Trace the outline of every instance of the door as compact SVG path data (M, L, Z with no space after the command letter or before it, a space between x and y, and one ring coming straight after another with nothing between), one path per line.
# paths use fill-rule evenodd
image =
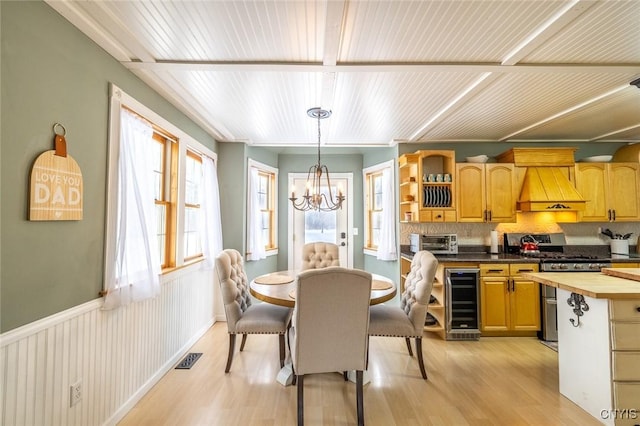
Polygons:
M640 217L640 198L638 195L640 191L639 172L640 166L636 163L607 163L609 180L609 193L610 207L613 211L613 221L637 221Z
M330 242L338 245L340 265L349 268L353 268L353 255L352 248L353 237L351 232L353 220L352 205L353 197L352 193L353 179L351 173L331 173L332 193L336 193L339 187L345 197L341 209L327 212L309 211L300 211L292 207L292 202L288 203L289 218L288 241L289 252L288 257L288 269L297 270L301 269L303 247L306 243L315 242ZM305 189L307 174L301 174L289 173L289 188L297 194L303 194ZM298 195L298 201L302 198Z
M516 202L518 195L516 190L514 164L487 164L485 173L486 185L486 208L488 211L488 222L516 222Z

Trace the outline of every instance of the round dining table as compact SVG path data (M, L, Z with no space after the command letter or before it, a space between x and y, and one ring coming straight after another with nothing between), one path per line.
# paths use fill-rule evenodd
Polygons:
M288 307L295 307L295 292L297 281L297 275L300 271L287 270L262 275L257 277L250 282L250 292L256 299L273 304ZM388 278L377 274L372 274L372 285L370 305L374 305L382 303L392 299L397 294L397 289L395 283Z

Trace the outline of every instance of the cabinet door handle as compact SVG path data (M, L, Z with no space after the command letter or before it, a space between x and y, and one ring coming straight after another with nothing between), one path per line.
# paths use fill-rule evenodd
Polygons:
M611 221L612 219L612 211L610 208L608 211L608 220Z
M613 221L617 220L616 219L616 212L614 208L612 211L613 217Z
M637 308L636 306L636 311L640 313L640 306L638 306Z
M502 269L488 269L487 272L490 273L497 273L504 272L504 270Z
M488 219L487 210L484 210L483 215L483 220L486 222Z
M518 269L517 273L518 271L518 273L523 272L533 272L533 269Z
M492 219L492 214L491 210L488 210L488 221L491 221Z

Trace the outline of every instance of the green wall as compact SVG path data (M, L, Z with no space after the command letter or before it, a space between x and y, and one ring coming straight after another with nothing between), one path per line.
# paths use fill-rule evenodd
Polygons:
M103 282L103 255L105 225L108 119L108 86L112 82L212 150L217 151L216 141L42 1L1 1L0 5L1 23L1 135L0 177L2 198L0 209L0 265L0 331L6 331L97 298ZM83 221L33 222L27 220L29 177L32 165L38 155L53 148L53 126L57 121L65 126L68 152L77 162L83 172L84 204Z

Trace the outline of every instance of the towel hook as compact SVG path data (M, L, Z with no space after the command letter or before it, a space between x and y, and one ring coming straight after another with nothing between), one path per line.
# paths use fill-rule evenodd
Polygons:
M574 327L580 327L580 317L584 315L584 312L588 311L589 307L584 298L584 296L576 293L571 293L569 298L567 300L568 305L573 308L573 313L576 315L577 319L571 318L569 320Z

